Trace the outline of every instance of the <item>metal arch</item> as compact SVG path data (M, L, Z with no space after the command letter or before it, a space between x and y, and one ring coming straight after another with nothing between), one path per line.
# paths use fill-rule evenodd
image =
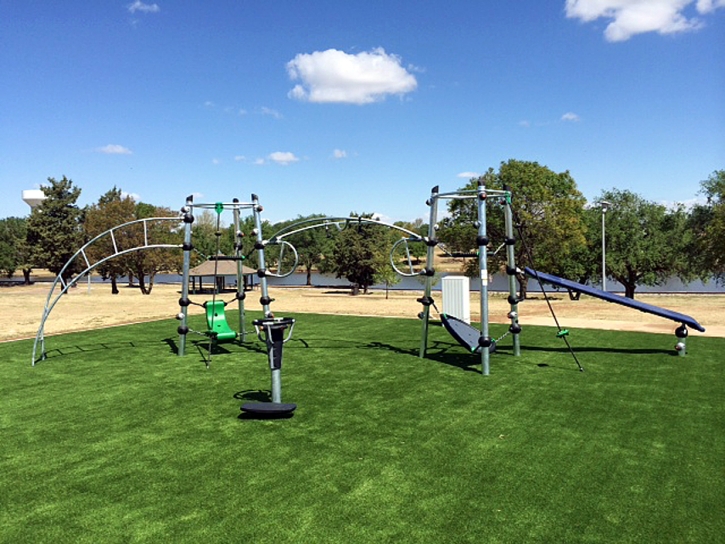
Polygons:
M390 263L394 271L401 276L406 277L414 277L422 275L423 271L415 272L414 273L408 243L411 242L423 242L423 238L410 239L412 238L401 238L393 244L390 253ZM394 255L396 248L401 244L405 244L405 250L410 272L402 272L395 264Z
M182 244L150 244L148 238L148 230L147 226L148 222L169 221L180 222L180 217L152 217L131 221L112 228L98 235L85 244L69 258L53 282L45 302L42 319L35 338L32 355L32 366L35 366L37 349L39 343L41 347L41 359L45 358L44 326L52 310L63 295L73 286L93 270L102 264L116 257L144 249L182 249ZM144 226L144 245L122 250L119 250L114 234L118 230L140 222ZM109 235L113 244L114 253L94 263L90 262L86 253L86 249L99 240ZM80 255L87 267L74 278L67 282L63 279L62 275ZM60 283L62 290L53 298L53 294Z
M351 216L347 217L332 216L330 217L321 217L302 220L281 229L270 238L270 241L275 241L308 230L328 226L335 226L341 230L346 226L354 223L380 225L400 231L417 240L424 241L424 236L399 226L372 218L368 218Z
M324 227L334 226L340 231L354 223L387 227L407 234L409 238L402 238L392 246L390 256L390 263L396 273L404 277L415 277L421 273L404 273L397 268L393 261L393 253L400 242L406 242L406 251L408 241L419 242L426 242L427 238L403 227L375 219L356 216L343 217L337 216L329 217L320 217L300 220L277 231L265 244L271 244L284 243L289 245L295 255L295 263L290 272L284 275L266 274L277 277L286 277L292 274L298 265L298 255L295 247L290 243L285 241L284 238L309 230Z
M299 256L297 250L291 243L284 240L277 240L273 242L268 241L264 244L266 248L270 245L280 245L280 251L278 267L278 271L282 269L282 260L284 255L285 247L289 247L294 257L294 261L289 272L276 274L265 270L265 275L278 278L285 278L293 274L299 264Z

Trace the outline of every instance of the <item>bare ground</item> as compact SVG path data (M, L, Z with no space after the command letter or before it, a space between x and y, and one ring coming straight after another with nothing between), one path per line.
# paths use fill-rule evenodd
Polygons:
M119 295L111 295L110 286L94 284L90 290L84 285L73 288L59 300L46 322L45 334L50 335L174 317L178 313L179 285L156 285L151 295L143 296L137 288L122 287ZM298 313L311 313L415 318L423 307L415 300L423 294L419 291L377 291L353 297L348 290L280 287L270 289L270 296L275 299L271 306L276 315L294 315ZM581 300L572 302L566 294L550 294L551 304L562 327L672 333L677 325L671 321L582 295ZM47 284L0 288L0 342L34 337L40 323L49 288ZM707 329L706 336L725 337L725 295L641 295L637 299L692 316ZM540 294L519 304L520 324L554 325L548 306ZM506 323L508 308L505 295L492 294L488 303L491 323ZM258 291L249 292L245 302L248 309L260 309ZM478 295L471 294L471 314L474 321L480 319L480 304ZM193 298L200 302L211 299L211 295L198 295ZM220 298L233 301L234 293L223 293ZM201 313L201 308L192 306L189 313ZM435 293L436 303L441 308L440 293ZM692 335L702 334L691 330Z

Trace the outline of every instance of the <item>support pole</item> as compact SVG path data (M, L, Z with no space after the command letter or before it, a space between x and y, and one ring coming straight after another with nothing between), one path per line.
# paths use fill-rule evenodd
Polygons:
M236 258L237 274L237 292L236 296L238 309L238 328L240 342L246 342L246 337L245 311L244 300L246 295L244 291L244 283L243 262L241 259L243 255L243 248L242 241L243 235L241 228L239 200L235 198L233 200L233 222L235 235L234 254Z
M188 314L190 262L190 256L192 247L192 225L194 220L193 211L193 196L191 195L186 198L186 204L183 210L184 230L183 258L182 281L182 291L180 301L181 324L178 329L179 335L179 339L178 356L185 356L186 342L188 331Z
M252 208L256 234L255 247L258 257L258 269L257 274L260 279L260 283L261 293L260 302L263 308L264 317L273 317L270 307L271 300L269 296L266 274L266 265L264 249L265 245L262 230L261 212L263 211L263 207L259 203L258 196L254 194L251 195L252 203Z
M511 206L511 192L504 186L506 192L504 196L504 213L506 237L507 269L509 292L508 301L510 305L510 311L509 316L510 322L510 328L513 338L513 342L514 356L520 356L520 328L518 316L518 303L516 279L515 244L513 221L513 214Z
M429 328L430 310L430 303L432 290L432 286L435 272L434 263L435 247L437 243L436 236L437 210L439 186L432 187L430 199L426 202L430 208L429 222L428 227L428 235L426 241L427 246L426 267L424 271L425 277L425 286L424 295L422 299L424 307L422 314L422 333L419 357L425 358L427 350L427 344Z
M486 200L487 196L486 191L485 182L480 179L477 191L478 213L478 234L477 239L479 266L480 278L480 303L481 325L481 335L479 342L481 356L482 374L487 377L490 372L489 365L490 353L489 349L491 341L489 332L488 309L488 288L487 249L488 241L486 227Z

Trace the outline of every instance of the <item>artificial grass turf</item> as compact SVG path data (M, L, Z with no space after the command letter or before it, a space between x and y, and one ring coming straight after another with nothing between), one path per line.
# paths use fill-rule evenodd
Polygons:
M0 345L3 378L0 384L0 542L300 542L717 542L725 532L723 375L720 366L725 339L690 337L687 358L674 356L674 336L577 330L569 338L586 371L581 373L552 328L525 327L522 337L522 357L513 357L505 340L491 360L491 377L480 376L479 358L466 353L440 328L431 329L429 359L419 360L420 324L416 321L298 314L293 339L285 347L282 397L299 405L294 418L272 421L239 419L239 406L247 399L265 398L270 383L264 346L250 335L246 345L221 344L208 371L201 357L207 344L189 347L185 358L175 356L175 320L47 338L49 358L30 368L31 341Z

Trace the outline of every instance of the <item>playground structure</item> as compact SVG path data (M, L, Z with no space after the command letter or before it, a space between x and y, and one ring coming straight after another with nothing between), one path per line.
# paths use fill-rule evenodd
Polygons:
M417 300L424 306L421 314L422 328L419 358L427 355L431 305L437 310L432 294L435 273L433 253L439 242L436 238L438 214L438 204L441 200L464 199L475 200L477 205L476 238L481 321L479 330L459 319L441 313L442 324L461 345L480 356L482 375L490 374L490 356L503 336L513 335L513 356L520 356L520 332L516 276L514 225L511 190L490 190L480 180L476 189L440 193L438 185L432 188L430 197L426 202L430 210L427 236L373 218L357 217L325 217L301 220L286 227L265 240L262 233L261 207L257 195L251 194L251 202L243 203L236 199L229 203L194 203L192 195L187 198L179 216L149 218L133 221L114 227L90 240L70 258L53 283L45 304L43 314L33 347L32 364L46 357L44 327L50 313L62 295L97 267L109 260L134 251L157 248L183 249L183 270L178 332L179 336L178 355L185 356L189 332L205 335L210 341L209 356L217 342L246 341L243 270L242 262L254 251L258 253L260 297L264 318L254 323L258 338L267 344L272 380L272 403L281 404L281 362L282 346L291 336L295 321L288 318L275 318L271 310L267 277L283 278L293 274L299 262L298 250L286 239L307 229L335 227L340 230L355 225L374 225L387 227L406 234L392 246L389 263L400 276L423 276L425 280L424 295ZM202 304L191 301L189 294L194 209L213 209L217 215L217 254L212 259L236 261L237 267L237 288L236 295L239 329L235 332L227 323L225 309L229 302L216 300L216 289L211 300ZM510 327L500 339L491 338L489 330L488 291L488 239L486 222L487 204L491 199L504 209L506 264ZM583 293L679 322L681 326L675 332L678 338L676 349L683 357L686 352L687 325L704 333L704 328L689 316L624 298L577 283L530 269L525 269L528 275L537 279L540 284L546 283L565 288L571 292ZM157 222L183 224L184 235L182 244L155 243L150 238L151 225ZM234 254L230 256L219 255L221 213L226 210L232 210L235 235ZM243 254L240 214L244 210L251 210L254 223L254 246L247 256ZM188 327L188 307L193 304L204 307L207 331L194 331ZM122 247L120 234L124 229L138 225L143 229L143 243L135 247ZM426 247L425 269L414 272L408 243L424 243ZM111 254L94 262L88 257L88 248L102 241L109 243L113 249ZM270 269L265 261L265 249L276 245L279 250L277 266ZM64 281L64 273L77 259L85 266L72 280ZM400 246L405 250L409 271L401 271L394 255ZM565 340L578 366L582 369L566 339L567 331L561 329L554 315L559 331L557 335ZM289 336L285 339L279 336L289 327ZM292 259L283 258L288 250Z
M195 204L191 195L187 197L185 205L181 210L184 226L182 288L178 318L181 322L177 329L179 336L178 356L185 356L187 336L193 330L188 327L188 306L196 303L205 309L207 330L199 333L210 338L209 355L210 359L214 347L218 342L233 341L238 339L242 342L246 341L246 319L244 302L245 298L242 263L249 256L243 254L242 233L240 219L241 211L247 209L252 211L254 226L252 233L256 239L252 251L257 251L259 267L257 271L261 292L260 302L263 308L264 318L253 322L259 338L267 345L271 376L271 389L272 403L245 404L242 409L251 413L271 415L291 414L297 406L290 404L281 404L281 376L283 344L291 337L294 321L290 318L275 318L270 308L272 300L269 296L267 277L283 278L293 273L298 261L298 256L294 247L284 241L270 242L263 239L261 213L263 209L256 194L251 194L251 202L243 203L234 198L231 203ZM217 254L215 258L217 263L221 258L237 262L237 289L235 297L237 304L239 331L233 331L226 320L225 308L228 302L216 300L216 288L211 301L200 304L191 301L189 294L191 253L193 249L192 236L192 225L194 221L194 209L213 209L216 213ZM219 256L221 215L224 210L232 210L235 239L233 256ZM280 256L276 273L266 267L265 250L272 243L280 246ZM293 265L289 271L280 273L286 246L292 251ZM283 333L289 326L289 336L284 340ZM215 271L214 285L218 284Z
M87 276L95 269L111 259L141 250L169 248L173 249L180 248L179 244L158 243L151 239L151 234L155 225L168 225L173 226L179 223L179 217L152 217L132 221L119 225L108 230L91 239L72 255L60 271L52 284L45 302L41 321L34 341L32 355L32 366L38 361L46 358L45 337L45 325L53 309L63 295L67 293L70 288L78 284L80 280ZM123 233L138 226L142 228L143 244L130 247L123 247ZM89 248L95 245L100 245L110 243L112 250L111 254L93 262L89 256ZM82 264L82 271L68 281L64 279L68 270L72 269L77 260Z
M478 210L476 243L478 247L481 317L480 332L470 325L445 314L441 315L442 322L457 341L472 352L480 354L483 375L490 375L489 355L495 348L495 340L489 336L487 247L489 242L486 232L486 200L493 197L504 209L506 235L507 271L509 278L509 300L511 311L507 314L511 322L508 334L513 334L514 354L520 356L520 336L521 328L518 321L518 302L515 276L517 271L514 260L514 234L511 204L511 191L488 190L482 181L475 190L464 190L440 194L438 186L434 187L427 203L430 208L430 217L427 237L401 227L372 218L358 217L327 217L307 219L294 223L277 232L270 238L269 243L282 243L287 238L309 229L334 227L341 229L356 225L370 224L395 229L407 235L396 242L391 249L389 261L396 273L404 277L425 276L424 296L417 300L423 305L422 320L422 333L419 357L426 358L430 318L430 307L435 305L432 294L435 273L434 264L434 249L439 243L436 236L439 201L449 199L476 199ZM413 270L408 243L424 243L427 247L425 268L418 272ZM404 249L409 271L400 270L394 254L400 247ZM291 249L296 252L292 244L288 243Z
M490 375L490 353L495 347L495 340L490 337L489 326L488 295L489 276L487 263L489 238L487 234L486 215L486 204L489 198L495 199L504 208L506 258L507 262L506 270L508 277L510 311L507 315L510 320L509 333L512 333L514 356L520 356L520 336L521 329L518 318L518 302L516 284L516 270L514 248L515 242L511 201L512 195L509 190L489 190L481 180L475 190L462 190L440 194L438 185L432 188L430 197L426 203L430 208L428 228L426 266L423 272L426 278L424 295L419 301L423 305L421 345L419 355L422 358L426 357L430 315L430 308L434 303L431 295L435 272L434 265L434 250L438 243L436 235L438 216L438 204L441 200L462 199L475 199L477 204L477 230L476 245L478 249L478 257L481 325L480 334L476 334L475 328L460 320L453 320L443 314L442 319L445 326L457 340L471 351L480 353L482 374Z
M675 330L675 334L678 339L675 348L680 356L686 356L686 340L689 334L687 327L689 326L700 332L705 332L705 328L691 316L618 295L576 282L534 270L528 267L524 269L526 274L540 282L563 288L572 293L581 293L613 303L654 315L680 323L679 327Z

